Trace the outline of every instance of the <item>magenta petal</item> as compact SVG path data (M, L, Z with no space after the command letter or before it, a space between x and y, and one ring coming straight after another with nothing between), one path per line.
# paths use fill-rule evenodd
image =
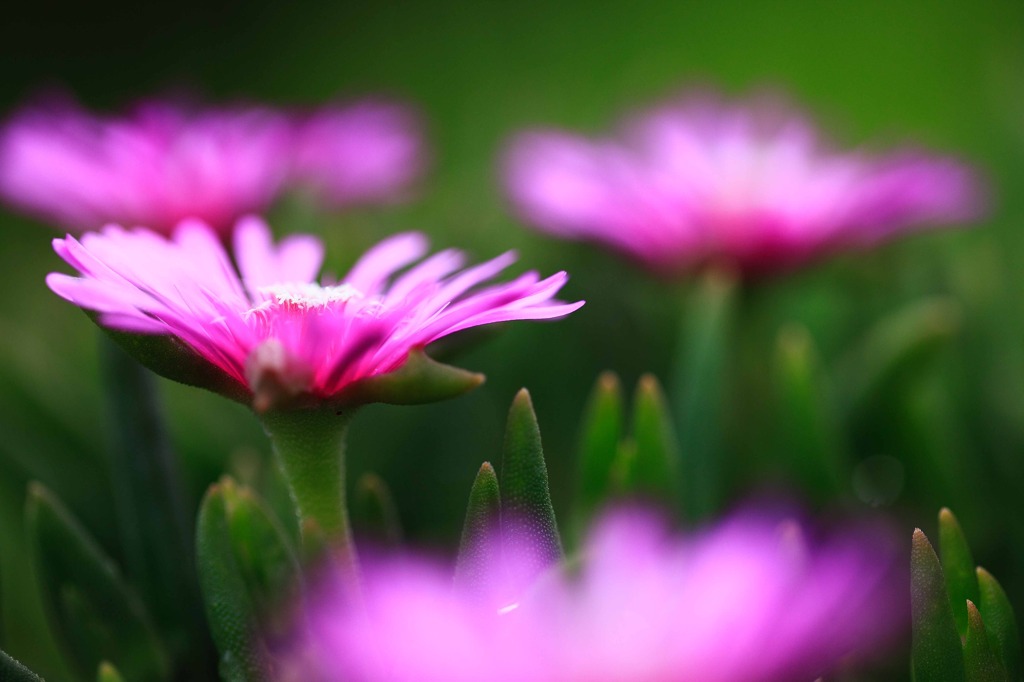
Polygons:
M830 151L805 119L772 101L732 105L703 94L682 99L628 120L623 134L613 139L592 140L551 131L525 132L513 139L504 163L507 192L523 220L555 236L596 242L632 258L659 274L677 274L708 260L725 260L749 274L786 269L835 251L862 248L925 226L970 221L983 213L980 183L971 169L954 160L923 153L878 156Z
M701 532L677 538L653 516L622 510L605 518L590 535L572 572L550 574L494 606L452 587L451 572L411 556L365 564L365 603L357 610L335 597L332 585L322 588L307 613L311 627L302 644L303 658L291 662L301 672L316 670L332 679L387 680L496 680L500 682L582 682L632 680L723 682L786 682L815 679L853 654L869 652L899 630L902 579L895 567L901 554L884 529L850 530L813 542L802 539L800 526L769 514L748 512ZM506 573L522 558L514 555L503 557Z
M428 246L424 235L407 233L388 238L363 255L346 280L326 286L311 281L322 257L322 244L311 235L290 236L275 246L267 225L255 217L241 220L233 237L237 272L215 229L198 220L182 221L170 238L147 230L109 226L101 232L54 242L55 251L80 273L78 278L54 272L46 280L56 294L86 309L100 313L100 323L123 332L171 335L230 378L232 390L261 373L250 365L255 350L270 343L284 353L290 373L287 384L307 401L339 399L350 384L399 369L413 350L457 330L510 319L551 319L563 316L583 304L563 304L553 298L567 280L563 272L539 282L536 273L526 273L511 282L475 289L511 264L515 257L509 253L460 272L462 253L443 251L395 278L396 271L422 258Z

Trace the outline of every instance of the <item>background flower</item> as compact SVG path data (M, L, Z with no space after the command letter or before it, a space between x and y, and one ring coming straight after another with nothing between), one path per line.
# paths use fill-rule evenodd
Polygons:
M749 513L687 538L673 538L655 519L633 512L619 512L600 523L582 552L578 575L554 574L541 579L532 589L504 604L482 604L452 590L450 574L412 559L368 566L364 574L368 594L365 616L329 600L315 600L311 642L306 650L308 665L296 679L326 679L382 680L617 681L785 682L813 679L853 652L869 652L904 621L905 599L894 599L905 586L894 569L898 554L885 536L854 531L807 544L797 524Z
M310 185L319 199L333 205L373 201L393 201L402 197L422 170L424 153L419 123L409 110L398 105L379 102L364 102L346 105L330 105L322 107L297 122L295 174L297 181Z
M690 96L630 120L620 138L594 141L558 132L525 132L513 141L507 162L507 183L513 202L527 221L557 236L598 242L626 254L660 273L673 274L708 261L726 261L750 273L789 267L830 251L864 247L923 226L967 220L979 213L979 188L969 169L955 161L909 150L876 157L859 152L839 153L827 150L807 120L761 101L730 105L708 96Z
M0 134L0 193L7 202L66 228L95 229L112 222L170 232L182 219L195 218L226 232L241 215L265 209L275 199L289 178L292 135L289 117L267 108L242 106L198 108L158 99L141 102L124 116L98 116L69 101L34 104L12 115Z

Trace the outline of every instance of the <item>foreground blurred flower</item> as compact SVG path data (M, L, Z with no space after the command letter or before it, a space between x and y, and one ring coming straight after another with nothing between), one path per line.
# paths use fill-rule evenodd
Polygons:
M898 628L901 603L893 586L894 547L864 535L837 536L815 546L805 543L797 526L746 515L684 541L671 538L661 525L642 515L620 513L606 519L587 543L578 576L559 574L541 578L528 593L488 605L452 589L450 574L414 560L369 566L365 573L366 613L323 599L314 610L310 634L291 673L294 680L566 682L682 682L808 682L851 653L868 653Z
M397 105L368 104L332 105L303 116L250 105L202 109L160 99L140 103L124 116L100 117L69 102L30 106L12 116L0 133L0 194L8 203L72 230L97 229L112 222L170 233L183 219L198 218L225 235L241 215L265 210L286 190L296 185L311 186L320 198L335 203L396 199L420 169L421 141L412 115Z
M257 218L244 218L234 231L234 263L211 228L196 221L181 223L170 239L146 230L108 226L100 232L54 240L55 251L82 276L53 273L46 280L53 292L89 311L141 362L168 378L213 390L253 407L261 416L292 484L301 516L316 520L324 532L347 538L347 521L338 484L343 472L340 454L347 419L355 408L368 402L419 403L455 396L478 385L483 377L428 360L421 348L440 338L476 326L517 319L552 319L579 309L583 302L563 303L552 298L568 279L564 272L542 279L532 271L505 283L483 286L516 259L511 252L460 272L464 255L454 250L441 251L396 276L396 272L424 257L428 242L420 233L399 234L369 250L341 281L319 284L315 280L324 253L320 241L309 235L289 236L275 246L268 227Z
M525 220L557 236L598 242L624 253L660 274L672 275L709 261L723 261L751 275L787 268L832 251L868 247L886 239L931 224L964 221L980 213L979 186L969 170L953 160L907 150L879 158L860 153L834 153L821 142L811 124L799 116L759 104L730 106L710 98L690 97L630 120L620 140L591 140L555 131L524 132L513 142L507 160L507 186L513 201Z
M31 106L15 114L6 124L0 138L0 193L9 203L70 229L96 229L110 222L145 226L167 233L185 218L200 218L218 230L227 231L239 216L265 208L274 200L288 178L291 130L288 118L269 109L254 107L192 109L161 100L142 102L123 117L100 117L69 101L53 106Z
M320 200L335 205L369 201L388 201L399 199L422 169L424 153L418 122L409 110L393 104L367 102L346 106L330 106L322 108L297 124L295 171L296 179L310 186Z

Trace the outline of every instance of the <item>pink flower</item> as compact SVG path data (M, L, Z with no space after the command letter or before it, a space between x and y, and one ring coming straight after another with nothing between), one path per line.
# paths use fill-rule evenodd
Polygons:
M324 107L297 124L296 157L295 172L298 180L310 186L321 200L335 205L371 201L388 201L401 198L423 167L423 146L419 123L410 111L397 105L373 102L365 102L352 105Z
M453 589L450 573L416 560L365 565L365 609L350 609L331 596L315 599L309 631L286 679L421 682L809 682L851 653L864 653L883 642L903 621L897 614L904 605L893 586L894 546L874 535L850 533L807 544L795 522L776 523L749 514L685 539L671 537L660 524L645 516L621 512L604 520L585 547L578 575L553 574L541 579L527 592L502 603L483 604Z
M542 280L533 271L501 284L484 285L516 260L512 252L462 271L464 256L454 249L439 252L396 276L397 272L421 259L427 252L426 238L416 233L397 234L368 251L341 281L316 282L323 255L322 242L309 235L291 236L274 245L268 226L251 216L240 221L234 233L233 260L212 228L195 220L182 223L169 238L147 230L108 226L99 232L53 240L56 252L82 276L51 273L46 282L56 294L98 315L98 323L116 331L166 338L188 353L202 379L179 379L216 389L265 410L296 398L316 402L337 398L361 380L392 372L403 366L412 351L463 329L507 320L559 318L577 309L583 302L565 304L552 298L568 279L564 271Z
M8 203L74 230L96 229L112 221L131 226L144 225L161 232L169 232L182 220L195 217L226 233L240 216L266 208L278 196L289 176L292 132L288 116L260 107L191 108L164 101L144 101L122 117L100 117L66 101L56 106L31 106L13 115L0 134L0 194Z
M724 260L750 274L788 268L833 251L862 248L926 225L963 221L980 213L979 186L969 170L953 160L908 150L885 156L830 152L805 119L761 104L731 106L710 98L690 97L630 120L620 138L591 140L555 131L526 132L513 141L506 163L508 191L523 219L556 236L598 242L627 255L657 272L672 275L709 261Z

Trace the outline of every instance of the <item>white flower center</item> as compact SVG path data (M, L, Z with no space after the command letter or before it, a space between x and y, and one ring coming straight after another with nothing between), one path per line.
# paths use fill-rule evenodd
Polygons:
M314 283L282 283L259 288L259 293L267 299L266 303L271 303L282 306L300 309L308 309L325 308L357 298L362 298L363 294L354 287L346 283L330 286L324 286Z

